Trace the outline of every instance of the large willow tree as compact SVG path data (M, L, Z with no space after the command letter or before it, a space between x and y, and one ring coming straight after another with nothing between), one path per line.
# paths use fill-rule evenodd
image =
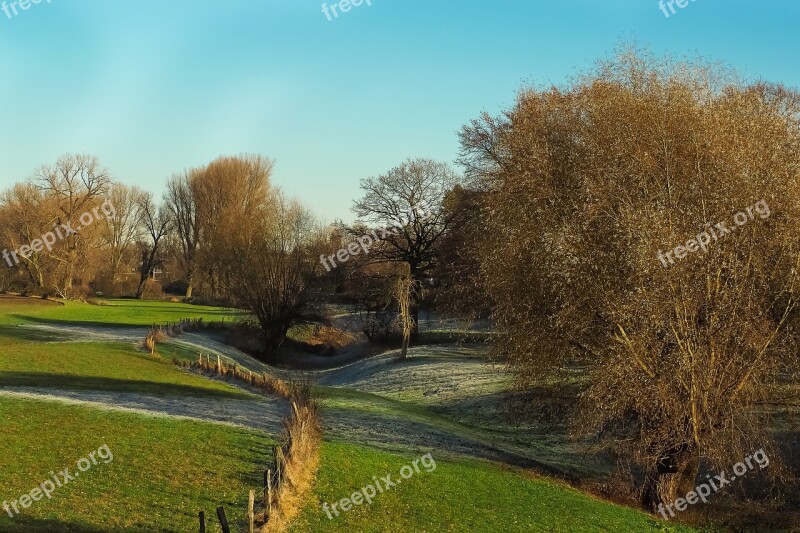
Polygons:
M575 420L581 434L597 437L618 453L634 458L643 468L642 499L647 507L673 501L680 492L694 487L701 459L725 468L768 443L761 409L782 369L791 362L800 239L800 138L798 134L799 95L782 87L763 83L747 85L719 66L655 60L646 53L627 50L568 87L522 91L515 106L500 117L483 116L462 131L463 161L485 189L487 235L480 256L499 331L493 350L518 372L522 385L556 378L575 379L574 369L582 369L586 382ZM703 251L694 239L709 228L715 229ZM671 262L658 259L679 245L685 246ZM727 233L714 225L724 221Z

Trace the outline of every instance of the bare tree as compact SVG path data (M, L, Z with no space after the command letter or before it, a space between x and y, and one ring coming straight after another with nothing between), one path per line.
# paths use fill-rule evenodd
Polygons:
M318 258L324 240L323 234L313 216L296 202L290 202L278 195L272 202L252 214L252 224L241 232L237 240L238 253L231 257L231 290L240 304L252 311L265 335L267 346L267 356L272 356L284 342L289 329L295 324L311 317L314 313L309 312L309 304L313 294L314 284L322 269Z
M4 250L3 263L11 269L20 268L27 274L32 285L39 289L44 289L47 283L46 276L50 266L46 253L33 250L27 255L15 252L22 246L30 243L42 235L43 230L48 229L54 216L52 204L48 204L42 191L30 184L17 184L2 195L2 208L0 212L2 233L1 238Z
M109 198L114 207L113 213L107 217L103 232L103 237L109 253L109 272L112 288L116 288L116 283L123 263L130 259L128 256L132 246L138 238L142 228L144 214L142 210L143 200L147 193L137 187L132 187L119 183L114 183L110 189Z
M366 239L377 240L367 255L357 258L360 264L395 263L405 265L413 282L420 283L433 267L437 256L437 247L441 239L451 227L453 215L441 207L446 195L460 182L460 178L448 165L425 159L408 160L380 177L361 180L361 187L365 195L354 203L353 209L361 222L343 229L351 239ZM412 301L410 313L414 321L413 335L417 335L418 303Z
M412 307L413 303L419 300L422 290L421 283L412 279L410 276L402 276L397 279L394 289L394 297L398 303L399 309L399 314L398 318L402 335L402 346L400 360L406 359L411 338L412 333L416 325L416 319L412 315Z
M81 215L97 205L102 196L106 194L111 183L110 171L101 166L96 157L85 155L65 155L58 159L54 166L43 166L36 172L34 180L38 187L50 198L54 201L59 213L52 222L53 225L70 225L74 231L68 231L64 239L64 246L52 249L49 255L62 264L62 278L58 286L66 298L72 288L77 264L81 255L85 254L89 239L85 234L93 234L94 230L81 227L78 220Z
M478 190L472 190L458 186L447 196L444 206L452 216L451 230L444 235L438 247L439 258L433 275L435 285L432 291L437 311L452 317L456 317L468 321L490 315L493 304L491 297L487 292L481 270L481 253L487 246L486 240L492 239L493 235L486 231L484 218L486 205L485 192Z
M140 280L135 295L136 299L141 299L144 293L146 281L155 268L163 264L164 260L161 254L161 248L162 242L173 229L173 220L165 206L157 207L151 193L145 193L139 200L139 207L142 217L142 222L146 232L146 239L139 240L139 248L141 257L140 274Z
M229 284L227 273L231 256L238 253L236 246L239 241L236 237L247 227L252 224L252 214L257 212L270 201L272 192L270 182L273 164L272 160L256 155L218 158L198 173L194 185L198 221L201 229L197 263L209 285L211 298L217 299Z
M174 176L168 181L165 199L165 204L171 215L179 246L178 260L183 269L187 284L185 297L189 301L192 297L196 271L196 262L200 240L200 225L196 199L196 183L202 170L192 170Z

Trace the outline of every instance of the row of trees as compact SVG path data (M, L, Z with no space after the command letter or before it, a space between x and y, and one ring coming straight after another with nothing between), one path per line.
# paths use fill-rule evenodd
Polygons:
M444 198L460 180L447 165L425 160L407 161L384 175L361 182L366 194L354 207L360 221L352 225L338 223L325 229L303 205L287 198L270 183L273 162L260 156L222 157L206 165L170 177L160 203L149 192L117 182L93 156L69 155L37 171L31 179L4 192L0 204L0 244L12 251L38 238L54 225L78 220L81 214L105 202L113 204L113 213L52 247L23 256L20 265L3 270L3 289L32 294L53 294L67 298L85 298L97 294L139 297L156 294L161 286L150 279L159 271L169 288L189 300L203 300L251 309L264 338L265 353L275 353L293 324L321 318L318 305L337 293L340 298L393 317L393 304L404 300L403 326L408 341L416 332L418 308L423 285L431 279L440 242L452 227L453 215L442 207ZM358 239L377 236L368 252L330 273L324 272L319 257L332 254Z

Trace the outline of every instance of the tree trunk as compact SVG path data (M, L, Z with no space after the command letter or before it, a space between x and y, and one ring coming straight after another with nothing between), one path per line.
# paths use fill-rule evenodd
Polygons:
M415 341L419 339L419 305L414 300L411 305L411 309L410 312L413 323L411 333L411 339L415 340Z
M289 326L284 324L274 324L276 323L266 324L262 323L261 326L263 332L265 336L265 354L267 358L271 358L277 356L278 351L284 343L287 337Z
M140 280L135 296L136 299L141 300L143 299L144 286L146 281L146 277L144 280Z
M187 301L191 299L192 297L193 289L193 285L191 280L188 280L188 282L185 295L185 300Z
M69 293L73 287L73 283L74 269L75 265L71 258L67 266L66 278L64 281L64 285L66 297L68 298L70 297Z
M419 340L419 301L422 296L422 291L423 283L420 274L415 265L410 265L410 273L413 291L410 297L410 315L413 320L413 323L411 333L411 340L415 341L415 342Z
M410 342L410 333L404 333L403 338L401 354L401 359L406 359Z
M697 475L699 470L699 455L686 447L679 450L673 450L662 455L655 465L651 466L645 475L642 493L642 503L644 507L652 512L657 512L660 505L670 504L690 491L695 487Z

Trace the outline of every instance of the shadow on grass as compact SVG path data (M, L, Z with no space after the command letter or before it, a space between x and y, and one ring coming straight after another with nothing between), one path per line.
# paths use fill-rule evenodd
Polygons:
M171 316L163 316L145 324L119 321L117 317L112 316L104 319L94 320L79 320L55 317L42 317L16 313L10 315L13 319L29 323L58 326L90 327L107 328L147 328L153 325L165 325L169 323L176 323L184 319L191 319L200 318L198 315L184 310L178 310ZM223 311L202 311L198 314L203 315L203 321L207 323L208 321L218 322L223 320L227 323L235 323L241 316ZM158 306L152 306L160 311L165 310ZM137 308L141 309L145 306Z
M112 392L131 392L164 396L179 396L229 398L241 398L243 394L236 390L229 391L208 389L187 385L146 381L111 378L28 372L0 372L0 387L23 387Z
M85 524L74 522L67 522L54 519L51 520L39 519L23 516L18 516L13 520L4 516L0 521L0 531L5 532L34 533L67 533L104 533L108 531L107 529L101 529Z
M0 326L0 337L11 338L17 340L37 342L55 342L63 340L62 336L51 332L38 330L16 326Z
M107 328L111 329L116 328L148 328L154 324L143 324L129 323L114 321L114 317L110 317L105 320L72 320L60 318L49 318L19 314L10 315L15 319L29 323L56 326L87 327ZM155 321L159 325L164 325L168 322L177 322L182 318L190 318L186 316L182 316L174 319Z

